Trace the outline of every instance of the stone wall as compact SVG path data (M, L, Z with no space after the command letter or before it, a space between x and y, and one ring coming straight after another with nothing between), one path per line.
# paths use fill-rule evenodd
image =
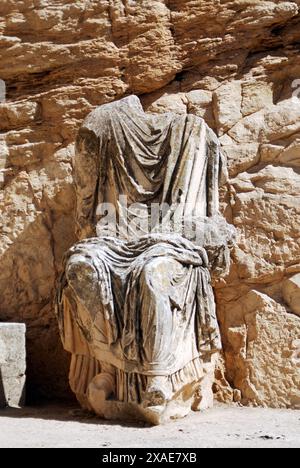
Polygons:
M96 106L134 93L140 96L146 110L158 112L194 113L204 118L218 134L228 159L230 182L222 191L222 208L228 219L238 228L238 243L232 254L233 262L229 276L215 287L223 339L226 375L222 365L217 373L216 390L223 401L238 400L257 405L296 407L300 405L300 320L299 316L300 228L300 101L297 97L300 77L300 1L226 0L79 0L75 2L66 0L0 0L0 78L6 82L7 99L0 107L0 253L1 257L0 288L0 321L25 321L27 325L29 391L54 397L65 395L68 360L60 345L52 306L55 278L60 269L63 252L74 242L72 165L75 135L84 117Z

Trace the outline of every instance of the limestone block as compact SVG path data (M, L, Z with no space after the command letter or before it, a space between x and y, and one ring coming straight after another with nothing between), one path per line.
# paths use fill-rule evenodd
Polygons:
M284 282L283 287L283 296L286 302L290 307L294 313L300 316L300 273L296 275L295 275Z
M242 102L241 85L239 81L224 84L219 87L214 94L213 98L214 108L214 112L217 123L219 136L221 135L234 126L238 122L242 119L241 106Z
M245 82L242 87L242 105L241 110L243 115L246 116L273 105L273 93L272 84L262 82L252 81L250 82Z
M9 323L0 323L0 407L10 406L11 407L19 407L24 404L25 388L26 355L25 344L25 333L26 329L25 324Z
M215 119L213 114L212 99L212 92L205 90L192 90L186 94L187 103L187 107L188 113L191 113L203 118L210 127L215 128Z
M255 290L251 290L238 301L234 302L228 302L221 312L226 321L226 329L224 335L224 346L227 374L228 378L240 392L242 404L250 404L256 406L268 406L274 408L281 408L285 407L299 409L299 386L300 380L299 353L300 347L299 318L287 312L285 308L267 295Z

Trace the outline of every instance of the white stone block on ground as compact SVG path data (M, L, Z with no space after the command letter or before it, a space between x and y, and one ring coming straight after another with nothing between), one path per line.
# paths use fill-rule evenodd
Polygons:
M26 328L25 324L11 323L0 323L0 407L10 406L11 407L18 407L24 405L25 391L26 356L25 339Z

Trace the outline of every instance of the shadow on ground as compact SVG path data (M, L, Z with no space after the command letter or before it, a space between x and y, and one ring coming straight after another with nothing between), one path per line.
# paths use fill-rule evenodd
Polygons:
M0 422L2 417L9 418L26 418L65 422L74 422L87 424L111 426L120 426L130 428L141 428L145 427L148 428L152 425L143 422L133 421L124 422L122 421L108 421L80 408L75 406L69 402L64 403L66 404L50 404L40 403L34 406L29 406L22 408L0 408ZM0 385L0 393L1 391L1 383Z

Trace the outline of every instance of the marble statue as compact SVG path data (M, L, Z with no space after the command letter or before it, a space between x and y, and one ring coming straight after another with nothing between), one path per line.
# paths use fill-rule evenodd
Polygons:
M59 281L56 309L64 348L72 354L69 379L71 387L83 407L95 412L102 417L114 419L139 418L155 424L185 415L192 409L197 410L211 405L215 357L222 348L210 275L219 276L226 273L229 263L229 248L234 238L234 232L219 213L219 184L226 182L226 167L216 136L199 117L194 115L158 114L145 114L137 96L130 96L116 102L98 107L86 118L77 136L74 168L77 198L76 215L78 242L66 253L63 271Z

